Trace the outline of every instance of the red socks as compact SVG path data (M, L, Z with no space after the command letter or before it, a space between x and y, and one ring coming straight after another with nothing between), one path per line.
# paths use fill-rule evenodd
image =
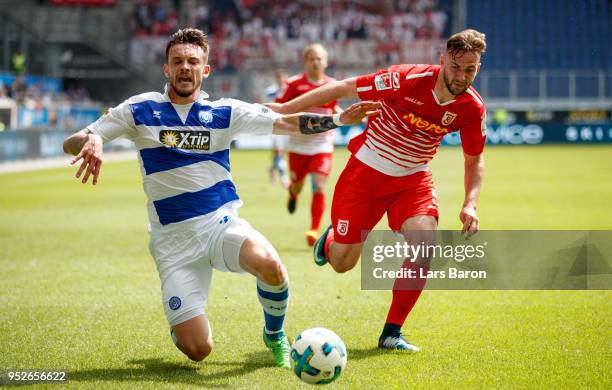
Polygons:
M391 305L387 316L386 323L398 324L401 327L420 296L427 279L420 275L426 275L430 267L421 267L407 259L403 263L403 269L414 270L416 278L396 279L393 288Z
M320 226L321 220L325 210L325 198L324 193L314 192L311 207L311 230L318 230Z

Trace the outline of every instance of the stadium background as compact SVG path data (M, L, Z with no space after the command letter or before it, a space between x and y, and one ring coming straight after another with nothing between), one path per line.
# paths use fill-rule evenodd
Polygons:
M487 171L479 211L484 229L612 229L612 57L612 2L605 0L569 1L384 0L374 1L242 1L0 0L0 169L18 167L23 159L37 159L43 168L60 158L63 168L0 175L0 265L4 277L0 289L0 368L67 368L80 388L162 386L273 387L287 378L270 366L258 338L261 313L253 291L244 288L244 278L216 274L209 310L218 347L203 366L192 365L171 346L160 306L157 275L146 248L146 214L136 161L106 162L98 188L81 188L61 149L63 139L130 95L163 87L161 67L166 36L179 26L194 25L210 32L212 74L203 87L214 98L225 96L265 102L264 92L279 67L295 74L301 70L301 50L306 43L320 41L331 51L328 73L338 78L369 72L397 62L437 62L442 42L453 32L470 26L487 34L488 49L475 85L487 103L488 115ZM272 240L288 267L292 280L292 298L288 321L290 335L319 324L339 332L349 347L349 365L338 384L347 387L509 387L610 388L610 291L426 292L407 323L423 353L415 358L379 354L373 343L388 304L388 294L359 290L359 272L338 276L327 270L314 270L303 237L308 214L303 206L293 218L284 212L285 192L267 182L268 150L232 152L232 168L240 195L246 202L240 213ZM458 229L456 213L463 197L460 148L442 147L432 164L440 198L441 228ZM349 154L341 146L334 155L333 183ZM335 137L340 146L361 128L343 128ZM266 141L248 139L236 148L266 148ZM107 156L130 145L117 141L108 147ZM457 145L457 138L448 136L444 143Z
M130 95L144 91L161 89L164 82L161 67L167 35L179 26L193 25L210 33L213 76L203 86L214 97L234 97L252 102L265 101L265 87L273 83L273 70L281 68L295 74L301 70L300 53L305 44L315 41L324 42L330 53L329 73L337 78L370 72L393 63L436 63L444 40L454 31L471 27L488 34L488 50L475 86L487 102L490 144L584 143L611 142L612 136L610 108L612 104L612 50L610 2L605 0L557 1L394 0L378 1L203 1L23 0L0 0L0 17L2 36L0 43L0 129L20 131L1 133L0 161L62 154L58 144L67 131L79 129L94 120L105 107L116 105ZM20 52L24 57L25 67L16 70L13 62ZM459 137L450 135L446 140L455 145ZM346 137L338 137L337 143L346 143Z

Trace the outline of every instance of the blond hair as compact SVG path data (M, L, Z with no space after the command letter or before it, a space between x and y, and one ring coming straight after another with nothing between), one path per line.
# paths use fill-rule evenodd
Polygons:
M304 48L302 54L304 59L313 51L318 50L324 53L325 57L329 56L327 51L323 45L319 43L313 43L311 44L310 44Z
M460 56L467 52L475 53L481 55L486 51L486 39L485 34L473 29L467 29L454 34L447 40L446 51L453 57L458 55Z

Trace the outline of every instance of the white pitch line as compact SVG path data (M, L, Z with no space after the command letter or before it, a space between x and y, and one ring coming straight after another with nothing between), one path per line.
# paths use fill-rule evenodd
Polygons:
M68 167L70 166L71 157L67 155L66 156L50 158L9 161L0 163L0 174L5 173L23 172L30 171ZM104 162L119 161L135 160L137 155L135 150L133 151L105 152L104 157Z

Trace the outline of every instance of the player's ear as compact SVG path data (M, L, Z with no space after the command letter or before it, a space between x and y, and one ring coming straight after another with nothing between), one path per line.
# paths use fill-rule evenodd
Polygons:
M202 74L203 76L203 78L207 78L210 74L211 70L210 64L209 66L208 64L204 66Z
M444 66L445 58L444 53L440 54L440 66L444 67L442 66Z
M163 71L164 75L166 78L170 78L170 74L169 67L165 62L163 65Z

